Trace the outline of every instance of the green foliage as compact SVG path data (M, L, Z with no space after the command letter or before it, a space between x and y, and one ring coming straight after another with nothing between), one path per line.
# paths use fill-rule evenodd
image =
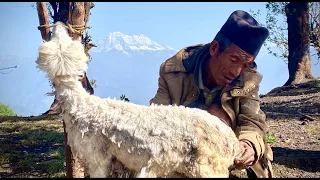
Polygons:
M281 58L286 62L287 62L288 56L288 29L286 21L285 6L289 3L287 2L267 2L266 5L267 12L266 16L266 20L265 23L259 22L262 26L264 26L269 30L270 34L266 41L265 40L264 46L266 46L269 54L271 54L276 57ZM261 15L260 10L259 10L255 12L251 10L250 11L252 14L256 19ZM273 47L274 46L278 48L275 48L281 52L279 53L272 50L272 47L267 45L267 42L271 43ZM284 21L278 21L281 20L284 19Z
M288 46L288 27L286 19L287 19L286 14L286 10L287 12L286 5L290 2L266 2L266 6L267 12L265 22L266 23L258 22L262 25L268 28L270 35L264 45L267 47L268 53L276 57L283 59L287 64L288 60L288 53L289 55ZM309 2L310 27L311 31L310 32L310 44L317 52L318 60L320 57L320 2ZM256 19L261 15L260 10L256 11L249 10ZM271 47L267 45L267 42L271 43L271 44L277 48L274 48L281 52L275 52Z
M91 79L93 80L90 80L90 83L93 88L96 88L97 86L96 80L95 79Z
M310 20L310 27L311 25L310 32L310 42L311 46L313 46L317 53L318 59L320 59L320 2L309 2L310 6L309 8Z
M130 100L126 97L125 96L123 93L120 97L120 99L125 101L130 102Z
M0 103L0 116L16 116L17 114L8 106Z
M269 134L267 134L267 141L266 139L267 143L272 143L277 142L277 139L273 136Z

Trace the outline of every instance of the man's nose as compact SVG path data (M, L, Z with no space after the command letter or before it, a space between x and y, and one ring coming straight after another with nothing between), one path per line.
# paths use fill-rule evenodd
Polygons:
M243 69L238 67L234 67L232 68L231 68L230 72L233 77L235 78L239 76L242 70Z

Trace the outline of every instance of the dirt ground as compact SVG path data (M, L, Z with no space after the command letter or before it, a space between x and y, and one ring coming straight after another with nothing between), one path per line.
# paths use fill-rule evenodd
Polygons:
M266 113L267 119L269 143L274 153L274 157L273 166L275 177L292 178L299 178L303 177L312 178L320 177L320 83L317 81L295 86L276 88L265 95L261 95L261 109ZM63 135L62 122L55 116L38 116L34 117L0 117L0 178L17 177L65 177L65 167L63 145Z
M320 177L320 84L318 80L317 82L311 82L297 86L277 88L271 91L266 95L261 97L261 108L267 115L268 134L275 138L275 142L269 143L274 153L273 169L276 177L300 178L304 177L309 178L313 178Z

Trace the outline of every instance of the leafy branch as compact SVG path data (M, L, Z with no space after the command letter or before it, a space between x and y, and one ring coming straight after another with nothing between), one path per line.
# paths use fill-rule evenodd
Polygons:
M260 22L259 23L264 26L269 30L270 34L265 43L264 46L266 46L269 54L282 59L287 63L288 61L288 53L289 55L288 46L288 28L286 20L286 16L287 10L286 5L290 2L267 2L265 8L266 6L267 11L265 24ZM320 58L320 2L309 2L310 29L310 45L317 51L318 61ZM260 10L254 11L250 10L253 16L257 19L261 14ZM267 42L271 43L271 46L267 44ZM280 51L280 53L275 51L275 49ZM272 46L277 47L273 49Z
M130 102L130 100L126 97L125 96L123 93L120 97L120 99L125 101Z

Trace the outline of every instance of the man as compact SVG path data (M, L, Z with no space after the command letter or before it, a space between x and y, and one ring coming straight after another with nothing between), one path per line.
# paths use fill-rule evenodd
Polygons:
M271 162L273 159L273 154L271 149L266 142L266 131L265 115L260 109L258 89L263 76L256 71L257 67L254 61L258 53L269 34L268 30L260 25L251 15L243 11L239 10L232 13L226 22L211 43L191 46L181 49L178 53L161 64L159 81L157 93L150 103L169 105L174 104L195 108L201 108L218 117L233 129L239 140L241 145L245 150L241 159L235 160L235 164L240 169L246 169L248 177L273 177Z

